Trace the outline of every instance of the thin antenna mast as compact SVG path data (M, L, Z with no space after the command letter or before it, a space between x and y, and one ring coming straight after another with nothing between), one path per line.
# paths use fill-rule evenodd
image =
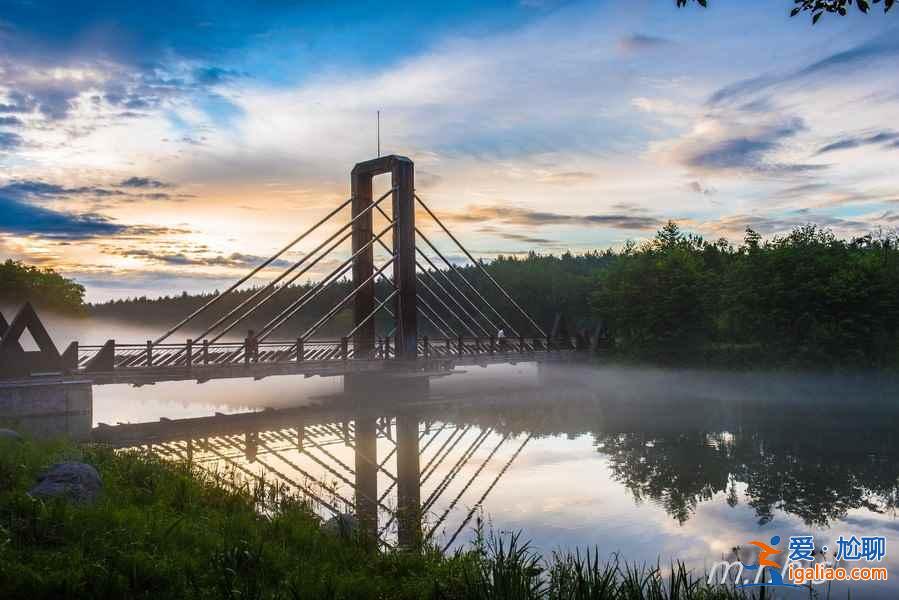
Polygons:
M377 157L381 157L380 144L380 110L378 110L377 113Z

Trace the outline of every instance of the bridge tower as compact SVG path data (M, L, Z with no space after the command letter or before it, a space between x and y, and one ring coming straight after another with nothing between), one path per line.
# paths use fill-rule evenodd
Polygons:
M403 360L416 360L418 339L416 297L414 162L404 156L390 155L356 164L351 174L352 204L352 218L367 210L373 201L372 184L374 176L391 173L392 183L393 252L395 257L393 265L393 278L398 292L395 298L396 334L396 358ZM353 313L354 327L363 322L375 309L375 284L373 279L355 295ZM352 224L352 250L354 254L371 242L373 236L372 211L368 212ZM370 319L354 333L353 344L357 355L363 355L374 349L375 327L374 319ZM353 282L367 281L373 274L373 248L370 244L367 250L360 253L353 261Z

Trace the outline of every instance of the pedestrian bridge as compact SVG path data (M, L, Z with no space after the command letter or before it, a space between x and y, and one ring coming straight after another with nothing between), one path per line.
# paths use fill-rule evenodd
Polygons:
M165 381L194 379L200 382L222 378L294 374L355 376L374 372L417 377L445 374L457 366L563 359L572 345L557 329L547 333L481 264L415 191L413 162L406 157L392 155L357 164L351 174L351 196L254 269L153 339L144 342L112 340L100 345L71 344L60 354L31 305L25 305L9 323L0 314L0 386L21 382L79 380L94 384L127 383L139 385ZM236 334L261 315L260 309L289 289L326 259L339 264L256 331L243 338ZM463 256L471 263L466 273L416 223L417 216L428 220L428 228L436 231L458 256ZM233 306L237 290L265 271L278 273ZM351 326L342 336L322 339L322 331L333 331L336 315L352 312ZM302 241L324 238L292 264L283 257L291 250L300 251ZM379 175L390 175L391 187L376 199L373 195L373 178ZM336 288L350 290L317 315L309 312L322 309L318 298L330 298ZM38 351L24 351L19 339L27 329L38 345ZM301 314L309 324L300 331L288 331ZM391 324L387 330L376 331L376 316ZM352 246L348 257L339 250L349 240ZM375 231L374 215L387 224ZM384 257L380 265L375 263L375 249Z

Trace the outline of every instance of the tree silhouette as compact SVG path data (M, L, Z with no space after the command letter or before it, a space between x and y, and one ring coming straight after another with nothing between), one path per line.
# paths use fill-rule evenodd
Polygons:
M894 6L896 0L793 0L795 6L790 13L794 17L801 13L811 13L813 25L826 13L837 14L844 17L847 13L847 7L855 5L857 9L863 13L868 13L872 4L883 4L885 14ZM682 7L693 1L704 7L708 6L707 0L676 0L677 7Z

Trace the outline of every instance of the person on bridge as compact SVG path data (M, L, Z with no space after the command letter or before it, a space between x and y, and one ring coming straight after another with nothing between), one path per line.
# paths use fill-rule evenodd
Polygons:
M500 328L497 333L498 346L501 352L504 349L506 336L504 330L505 329Z
M249 359L253 362L258 362L259 342L258 338L254 330L250 329L248 332L246 339L246 352Z

